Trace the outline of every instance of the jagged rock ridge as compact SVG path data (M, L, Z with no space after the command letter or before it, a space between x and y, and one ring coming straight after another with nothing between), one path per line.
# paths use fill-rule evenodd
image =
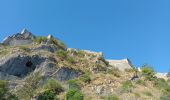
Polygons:
M35 37L33 34L26 29L24 29L19 33L17 33L4 39L3 44L6 45L24 45L32 43L32 42Z

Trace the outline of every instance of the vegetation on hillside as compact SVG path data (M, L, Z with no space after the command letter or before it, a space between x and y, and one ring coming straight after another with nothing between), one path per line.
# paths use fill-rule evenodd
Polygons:
M109 65L109 63L102 55L98 55L81 50L70 49L72 50L66 50L66 46L60 40L54 39L49 40L45 37L38 37L34 39L34 45L28 45L18 46L4 47L4 49L0 49L0 56L6 55L10 52L15 53L21 52L21 53L33 55L35 54L39 55L48 56L46 57L53 60L49 63L55 64L55 67L52 67L45 69L48 72L43 76L44 72L38 71L30 72L22 81L17 82L20 83L16 90L10 91L9 87L8 89L9 82L7 81L0 80L0 100L29 100L33 99L42 100L120 100L124 99L133 100L139 99L143 100L148 99L159 100L168 100L170 97L170 78L166 80L166 79L156 77L156 73L153 68L148 65L143 65L140 72L135 67L131 69L127 69L123 72L113 66ZM66 67L77 72L81 72L75 78L65 81L58 81L55 75L52 75L62 67ZM53 52L45 51L45 50L37 53L37 51L34 52L30 51L35 49L34 46L40 45L47 41L58 47L60 48ZM67 74L62 76L63 77L67 76ZM166 75L168 76L170 72ZM51 72L48 70L52 70Z

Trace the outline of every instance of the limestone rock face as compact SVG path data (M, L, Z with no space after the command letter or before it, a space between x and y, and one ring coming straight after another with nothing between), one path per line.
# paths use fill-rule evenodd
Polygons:
M79 76L83 74L82 72L74 70L75 69L70 69L66 67L62 67L62 69L61 67L55 75L56 79L60 81L66 81L74 78Z
M117 68L122 71L124 71L126 69L131 69L132 68L132 64L130 60L128 59L123 59L121 60L106 60L110 63L109 64Z
M35 37L32 33L25 29L24 29L19 33L17 33L4 39L3 42L4 45L23 45L32 43L32 42Z
M8 58L0 59L0 72L5 73L9 75L17 76L18 77L22 77L26 76L29 72L34 71L36 67L40 65L45 59L46 58L42 58L37 55L33 56L17 55L13 54L15 55L10 55Z

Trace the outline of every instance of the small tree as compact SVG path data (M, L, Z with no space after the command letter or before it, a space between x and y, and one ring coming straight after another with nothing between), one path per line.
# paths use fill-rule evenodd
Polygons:
M153 68L147 65L143 65L145 66L142 66L142 73L144 77L145 75L146 80L153 81L151 80L155 79L155 72Z

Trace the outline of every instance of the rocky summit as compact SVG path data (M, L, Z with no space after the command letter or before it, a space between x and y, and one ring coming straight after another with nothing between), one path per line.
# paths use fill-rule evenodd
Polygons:
M139 71L132 63L129 59L115 60L105 60L103 52L96 52L88 50L80 50L69 48L61 41L50 34L46 37L42 36L36 36L30 32L26 29L24 29L20 32L15 34L4 39L0 46L0 100L161 100L170 100L170 80L167 74L160 74L155 72L153 68L148 65L142 65Z

